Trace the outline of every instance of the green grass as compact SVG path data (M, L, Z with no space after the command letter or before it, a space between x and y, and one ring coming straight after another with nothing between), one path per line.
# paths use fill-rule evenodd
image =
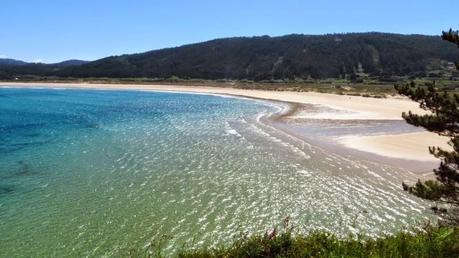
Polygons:
M236 257L360 257L364 258L369 257L410 257L414 258L433 257L459 257L459 228L453 227L435 227L429 226L414 233L401 232L395 235L377 239L368 239L361 237L349 237L345 239L340 239L331 234L318 232L307 235L302 235L292 234L291 230L271 236L263 235L254 236L250 237L242 236L229 245L208 249L209 248L181 250L175 257L186 258ZM140 254L131 254L131 257L170 257L161 253L160 244L158 245L152 245L144 252Z

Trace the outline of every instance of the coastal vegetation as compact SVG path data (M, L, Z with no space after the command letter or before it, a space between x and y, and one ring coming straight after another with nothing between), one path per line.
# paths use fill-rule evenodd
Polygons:
M449 204L451 207L448 213L446 208L434 208L435 211L445 213L447 218L455 224L459 223L459 95L456 93L450 93L437 87L435 82L424 85L417 85L413 82L408 84L395 86L399 93L407 96L413 100L419 102L421 108L430 111L430 114L420 115L414 114L410 112L403 114L404 119L409 123L416 126L420 126L430 131L450 138L449 144L454 149L450 151L442 148L433 146L429 148L430 153L441 160L439 168L435 169L436 180L418 181L414 186L410 186L403 184L404 189L420 197L438 202ZM459 36L457 31L443 32L443 39L453 43L459 47ZM455 67L459 68L459 64L457 62Z
M258 90L281 91L308 92L330 93L333 94L358 96L382 98L389 96L394 96L396 93L392 83L373 81L366 81L362 83L351 83L347 81L331 79L302 81L290 80L264 81L257 82L249 80L214 80L192 79L185 79L174 77L164 79L142 78L97 78L93 77L87 78L70 78L48 77L27 76L13 81L15 82L34 83L32 82L47 83L78 83L101 84L124 84L147 85L151 84L158 85L169 85L217 87L226 88L245 89ZM445 80L441 83L445 85L450 85L450 80ZM12 80L6 80L7 82ZM456 90L454 87L452 90Z
M25 76L13 82L30 83L36 82L43 83L77 83L100 84L127 84L146 85L150 84L159 85L170 85L215 87L258 90L281 91L308 92L314 92L367 97L383 98L397 95L397 91L395 90L392 82L385 82L374 80L366 80L360 83L353 83L349 81L336 79L308 80L301 81L295 80L256 81L246 80L214 80L192 79L185 79L174 77L165 79L145 78L97 78L93 77L85 78L69 78L51 77ZM459 87L455 80L443 78L436 78L436 85L449 93L459 92ZM418 78L413 81L420 84L424 84L432 81L427 78ZM403 82L410 80L406 77L401 77L397 79ZM3 80L10 83L13 80Z
M437 227L427 226L413 233L403 232L382 238L370 239L360 236L352 236L342 239L338 238L332 234L320 232L315 232L308 235L293 234L292 229L287 229L280 233L275 230L264 235L246 236L241 236L230 245L213 248L187 249L179 251L176 257L187 258L236 257L348 257L410 257L414 258L441 257L459 257L459 229L454 227ZM151 243L145 251L137 252L131 251L128 257L168 257L163 252L164 240Z

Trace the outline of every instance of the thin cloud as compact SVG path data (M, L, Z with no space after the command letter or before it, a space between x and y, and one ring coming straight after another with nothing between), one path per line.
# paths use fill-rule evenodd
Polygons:
M0 54L0 58L4 59L7 58L8 58L8 56L4 54Z

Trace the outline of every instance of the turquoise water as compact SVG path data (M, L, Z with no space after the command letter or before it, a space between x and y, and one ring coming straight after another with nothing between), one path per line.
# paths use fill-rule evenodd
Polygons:
M166 253L173 253L185 243L190 247L209 246L226 243L242 233L261 233L281 223L288 215L301 233L321 229L344 235L351 233L362 233L373 236L394 232L402 227L410 227L431 218L428 203L405 193L400 189L400 182L412 175L407 171L369 162L347 159L333 153L329 153L283 133L265 122L263 118L281 109L273 104L243 99L204 95L131 91L69 90L0 88L0 257L102 257L125 257L130 249L141 249L150 242L168 236L165 246Z

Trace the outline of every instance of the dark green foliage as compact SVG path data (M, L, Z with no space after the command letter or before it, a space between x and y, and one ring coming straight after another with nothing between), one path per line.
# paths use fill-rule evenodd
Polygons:
M450 42L456 44L459 48L459 36L458 31L454 31L451 29L447 32L443 32L442 35L442 39Z
M459 35L458 31L454 31L451 29L447 32L443 32L442 35L442 39L453 43L457 45L459 48ZM459 70L459 64L456 60L455 64L457 69Z
M429 147L430 153L441 160L440 168L434 170L438 181L429 181L423 182L419 181L415 186L410 186L404 185L404 189L423 198L434 200L440 200L455 205L459 205L459 95L446 92L441 92L433 83L423 86L417 86L413 82L408 84L396 87L399 93L407 96L413 100L420 103L420 107L431 112L430 114L420 115L414 114L410 112L403 114L404 119L409 123L416 126L421 126L432 132L442 135L450 137L449 143L453 148L452 152L438 147ZM459 48L459 40L458 33L451 30L443 33L442 39L455 43Z
M191 258L232 257L236 258L249 257L360 257L364 258L371 257L410 257L414 258L435 257L459 257L459 229L452 227L443 227L437 228L428 226L424 230L416 232L412 234L403 232L396 234L396 235L378 239L372 239L352 238L340 239L331 234L318 232L307 235L295 235L289 230L283 233L249 237L243 237L237 240L228 246L224 246L219 248L191 250L182 250L177 256L181 258ZM157 252L149 253L145 255L131 256L134 257L165 257Z
M303 78L338 78L347 79L357 82L362 81L362 76L374 76L391 81L391 76L428 74L430 65L441 60L448 61L459 60L459 56L454 47L442 41L439 36L405 35L381 33L351 33L349 34L309 35L290 35L279 37L246 37L219 39L206 42L136 54L109 57L85 64L66 68L33 66L17 67L0 66L0 70L11 76L28 75L71 77L85 78L90 77L129 78L137 77L160 78L168 78L175 76L182 78L254 80L269 80Z
M244 79L259 80L305 78L337 78L349 75L355 76L361 66L363 72L374 75L404 75L424 71L433 59L449 60L454 57L459 58L459 54L452 54L452 48L445 47L439 37L434 37L414 35L408 36L393 34L371 33L356 34L319 35L318 36L294 35L275 37L233 38L214 40L202 43L132 55L126 55L102 59L80 67L63 70L59 75L77 77L147 77L168 78L175 75L184 78L223 79Z
M418 181L414 186L409 186L403 183L402 184L404 190L409 192L419 197L435 201L439 201L442 197L445 190L443 185L436 181L431 180L423 182L419 180Z

